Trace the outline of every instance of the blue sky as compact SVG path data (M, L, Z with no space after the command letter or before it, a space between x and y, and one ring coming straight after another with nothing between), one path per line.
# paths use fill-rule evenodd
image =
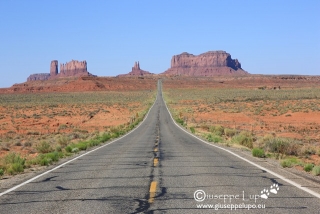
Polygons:
M139 61L142 69L155 73L160 73L169 68L172 55L188 52L196 55L211 50L225 50L240 61L244 69L253 74L299 74L320 75L320 1L290 1L220 1L216 0L202 1L155 1L146 0L132 1L83 1L59 0L53 1L25 0L13 1L0 1L0 43L0 87L8 87L16 83L24 82L31 73L48 73L51 60L58 60L59 64L74 60L87 60L89 72L101 76L112 76L130 71L135 61Z

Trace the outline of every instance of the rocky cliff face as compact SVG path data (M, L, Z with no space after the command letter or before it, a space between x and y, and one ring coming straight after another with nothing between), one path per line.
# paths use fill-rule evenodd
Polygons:
M143 71L145 70L140 69L140 65L139 62L135 62L134 67L132 67L132 71L127 74L117 75L120 76L140 76L151 75L153 74L147 71Z
M73 61L64 64L60 64L60 74L58 74L62 77L63 76L83 76L88 75L87 68L87 63L86 61L82 61L72 60Z
M58 61L56 60L52 60L50 66L50 73L34 74L30 75L27 79L27 81L45 80L63 77L69 77L90 76L94 76L87 71L87 62L85 61L81 61L73 60L70 62L64 64L60 64L60 73L58 73Z
M171 62L171 68L164 72L163 74L176 75L199 76L203 76L226 75L244 75L249 73L245 71L241 67L240 62L236 59L232 59L230 54L223 51L210 51L205 53L204 53L197 56L186 52L182 53L183 54L173 56Z
M28 81L44 80L48 80L50 76L50 74L46 73L42 73L38 74L33 74L28 77L27 80Z
M58 73L58 61L57 60L53 60L52 62L51 60L50 71L50 76L56 76Z

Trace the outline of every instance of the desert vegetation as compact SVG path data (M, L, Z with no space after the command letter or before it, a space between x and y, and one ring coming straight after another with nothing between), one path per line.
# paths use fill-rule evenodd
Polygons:
M279 160L282 167L294 167L319 176L320 158L320 89L315 87L311 88L291 88L271 90L266 90L266 87L246 88L203 88L195 86L193 88L173 87L164 83L164 96L169 108L177 122L188 129L193 133L205 139L210 142L221 143L227 146L233 146L251 150L253 156L261 158L267 157Z
M141 121L154 100L155 96L155 90L139 90L141 91L121 92L114 92L110 91L98 92L67 93L19 94L0 94L0 176L7 175L12 175L23 172L27 170L33 170L40 166L46 166L58 161L59 159L100 144L112 139L119 137L135 127Z

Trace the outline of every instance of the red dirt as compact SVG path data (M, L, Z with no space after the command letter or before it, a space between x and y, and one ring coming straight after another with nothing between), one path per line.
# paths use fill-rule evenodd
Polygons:
M318 90L320 87L320 76L272 76L253 75L245 77L225 77L219 76L211 78L194 78L177 76L165 79L163 83L164 90L179 89L173 92L178 100L174 100L172 104L168 104L177 112L181 112L181 117L187 120L188 126L192 126L200 128L202 124L206 124L213 125L217 124L234 129L252 131L258 136L263 136L267 134L275 134L279 137L295 138L317 149L316 153L320 147L320 111L310 109L310 106L319 106L319 99L309 99L311 98L298 100L282 99L279 102L279 109L272 108L276 105L277 100L269 100L268 102L258 101L223 102L216 105L206 101L204 97L208 98L208 93L205 89L212 90L213 88L220 89L248 89L257 90L262 87L266 90L274 91L285 89L289 94L292 89L314 89ZM301 158L307 163L312 163L316 165L320 165L320 159L319 155L311 155L307 158ZM194 97L193 100L187 98L187 94L192 92L190 89L198 90L207 94L202 97ZM289 110L281 115L278 111L289 105ZM258 106L264 109L259 113L254 113ZM292 112L291 106L299 106L296 112ZM235 111L237 108L241 108L240 112ZM187 91L183 92L183 89L187 89ZM268 106L270 110L265 110ZM170 94L168 90L168 98Z
M32 81L19 84L15 84L9 88L1 88L0 93L28 93L41 92L39 93L48 92L65 92L98 91L123 91L142 90L155 89L156 85L157 77L144 77L142 78L136 77L79 77L77 78L61 78L50 80L36 81Z

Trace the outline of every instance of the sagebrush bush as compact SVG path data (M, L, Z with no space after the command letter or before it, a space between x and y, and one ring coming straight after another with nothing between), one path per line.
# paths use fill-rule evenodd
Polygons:
M100 141L96 139L92 139L88 141L87 140L87 145L91 147L96 146L100 144ZM80 147L79 149L81 150Z
M287 168L285 167L291 168L293 165L291 161L289 160L282 160L280 163L282 167Z
M301 155L312 155L316 154L316 150L313 146L307 145L305 145L301 147L300 152Z
M8 174L13 175L24 171L24 165L23 165L19 163L14 163L9 165L8 165L6 170Z
M265 157L265 153L263 149L257 148L253 148L252 151L252 155L255 157L264 158Z
M20 157L21 156L15 153L9 153L6 157L5 155L4 161L6 165L5 168L7 173L13 175L20 172L23 172L25 167L25 159Z
M312 170L312 174L316 176L320 175L320 166L314 166Z
M60 156L60 153L55 151L55 152L48 153L43 156L46 157L48 159L50 159L55 162L59 160Z
M74 153L80 152L79 151L79 149L77 148L72 148L71 152Z
M86 142L80 142L75 145L77 149L78 148L80 150L85 150L89 147L88 146Z
M271 138L270 138L266 141L265 148L266 150L272 153L278 153L288 155L293 155L297 156L299 154L300 148L299 142L297 142L293 140L285 138L281 138L273 137Z
M248 132L246 132L244 131L236 135L231 139L232 143L236 143L247 147L252 149L253 147L253 139L252 135Z
M42 158L41 160L40 158L38 164L42 166L46 166L50 164L51 164L52 161L47 159L48 158Z
M106 133L105 133L100 136L100 140L101 142L105 142L109 140L111 138L110 134Z
M62 151L62 147L60 146L56 146L55 151L60 152Z
M238 133L238 131L234 129L225 128L224 131L225 136L230 137L232 137Z
M59 145L63 148L67 146L69 141L69 139L65 136L61 136L58 140Z
M280 163L282 167L288 167L288 168L292 167L296 165L302 165L301 161L300 161L295 157L290 157L292 158L287 158L281 161Z
M221 136L222 136L224 132L224 128L220 125L214 125L216 126L211 126L209 129L209 131L216 135Z
M39 153L48 153L53 151L53 149L50 145L50 144L45 141L42 141L36 148Z

